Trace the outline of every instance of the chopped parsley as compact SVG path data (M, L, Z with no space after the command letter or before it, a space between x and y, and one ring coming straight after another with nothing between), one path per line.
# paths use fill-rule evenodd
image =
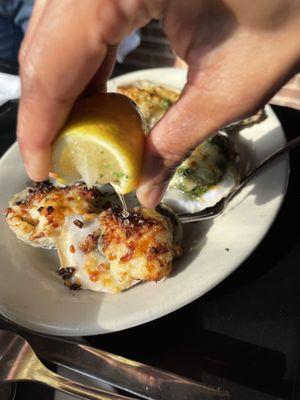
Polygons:
M165 110L169 109L172 104L172 101L168 99L164 98L162 102L162 105Z
M182 167L184 166L180 167L179 167L176 172L177 173L182 176L185 177L190 177L194 175L195 174L195 170L191 168L187 167Z
M113 172L113 174L115 177L122 178L127 178L128 180L128 175L124 174L126 173L120 172Z

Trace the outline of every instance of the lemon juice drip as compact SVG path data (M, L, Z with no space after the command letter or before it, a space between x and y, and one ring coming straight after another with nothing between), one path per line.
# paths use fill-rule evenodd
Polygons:
M118 196L122 205L122 208L127 211L128 211L128 209L124 196L121 194L117 193Z

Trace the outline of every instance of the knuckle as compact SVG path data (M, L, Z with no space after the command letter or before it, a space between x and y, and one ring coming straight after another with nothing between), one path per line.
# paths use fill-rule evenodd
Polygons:
M168 148L166 145L162 146L163 145L157 146L154 145L155 149L155 158L157 162L157 163L161 164L164 168L170 171L173 171L181 162L185 157L186 156L186 152L182 152L182 150L180 149L171 149L169 145Z
M105 12L103 12L103 8L102 3L98 7L94 16L95 20L93 27L88 34L91 47L97 47L100 41L112 45L116 44L121 41L123 34L124 26L126 26L127 20L126 15L123 11L119 1L113 0L110 2L106 2L105 7Z
M185 153L183 153L179 150L175 150L165 149L163 152L164 161L165 167L173 170L175 168L180 164L183 158L185 158Z

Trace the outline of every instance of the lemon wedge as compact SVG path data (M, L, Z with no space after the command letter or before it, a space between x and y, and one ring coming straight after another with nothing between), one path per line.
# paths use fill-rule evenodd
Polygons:
M54 142L52 148L52 164L50 176L54 177L60 183L69 185L79 181L84 181L90 187L96 184L102 184L111 183L118 193L125 194L133 190L137 187L140 177L145 139L145 123L135 103L125 96L115 93L104 93L80 99L73 108L66 123L61 132Z

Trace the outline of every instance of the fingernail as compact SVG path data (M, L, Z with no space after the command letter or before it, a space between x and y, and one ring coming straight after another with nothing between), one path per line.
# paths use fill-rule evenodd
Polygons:
M165 190L165 184L160 184L150 187L148 186L150 185L141 186L137 191L137 196L142 205L143 205L148 208L155 208L157 205L161 200L164 194Z

